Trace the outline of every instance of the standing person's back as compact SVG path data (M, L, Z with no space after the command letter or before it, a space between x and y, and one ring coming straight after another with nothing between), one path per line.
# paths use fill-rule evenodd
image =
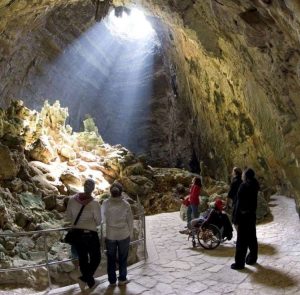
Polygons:
M232 269L244 269L245 263L251 265L255 264L257 262L258 254L258 246L256 234L256 217L257 199L258 195L259 187L258 181L256 180L254 171L250 168L244 171L242 176L243 182L240 186L238 192L237 197L236 208L234 212L233 219L234 224L237 225L237 238L235 258L235 262L231 266ZM249 254L246 253L249 248Z
M84 184L84 193L78 193L69 200L66 213L66 218L72 222L73 227L76 231L77 238L73 245L78 255L80 271L82 275L79 279L79 284L81 289L85 288L86 283L90 289L95 286L94 274L100 263L101 257L99 238L97 232L97 228L101 223L101 212L100 205L91 195L95 187L95 182L91 179L87 179Z
M108 279L110 283L110 286L115 286L117 281L116 272L117 253L118 253L119 269L119 278L118 276L119 285L123 285L128 283L127 276L127 262L130 242L130 238L133 234L133 219L130 204L122 198L122 187L119 183L115 183L110 187L111 197L103 202L102 208L103 218L106 224L106 238L105 240L107 252L107 267Z

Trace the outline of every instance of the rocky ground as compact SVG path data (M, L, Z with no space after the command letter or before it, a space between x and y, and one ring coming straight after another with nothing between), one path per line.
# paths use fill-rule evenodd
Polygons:
M14 101L7 110L1 110L0 115L0 190L0 221L1 233L27 232L64 226L64 214L69 196L82 189L82 184L87 177L92 177L96 183L95 198L101 202L108 197L109 186L116 179L124 185L124 196L131 203L134 214L138 213L138 200L143 204L146 214L176 211L181 207L180 197L187 195L193 175L187 171L175 168L155 168L147 165L147 159L142 156L138 157L120 145L112 146L104 143L92 119L88 118L84 123L85 130L79 133L73 132L71 127L66 124L68 113L67 109L61 108L59 102L50 105L46 102L40 113L26 108L21 101ZM9 268L40 263L44 261L44 236L35 233L29 236L17 237L0 237L0 268ZM17 277L12 273L0 273L1 284L19 284L35 287L43 287L47 285L47 275L44 269L37 269L28 271L22 271ZM207 208L207 204L217 197L226 198L228 187L226 183L216 181L204 176L203 180L205 189L202 193L201 212ZM60 241L62 237L61 233L53 232L47 239L47 248L50 260L58 260L69 257L69 248ZM64 284L72 282L76 276L75 266L70 263L52 267L51 275L54 282ZM260 196L260 202L258 217L262 218L269 212L266 201L269 193L266 189ZM130 259L131 263L137 262L136 248ZM136 219L136 237L139 236L139 221Z

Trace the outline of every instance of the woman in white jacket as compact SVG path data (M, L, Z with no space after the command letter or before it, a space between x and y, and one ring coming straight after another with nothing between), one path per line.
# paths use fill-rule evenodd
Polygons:
M122 185L118 183L113 183L110 189L111 197L103 202L101 209L102 209L102 215L103 219L106 224L106 238L105 240L107 252L107 270L110 286L115 286L117 281L116 272L116 268L117 252L118 254L119 270L118 285L124 285L128 283L127 276L127 261L129 249L130 239L133 233L133 217L130 205L127 201L122 198Z

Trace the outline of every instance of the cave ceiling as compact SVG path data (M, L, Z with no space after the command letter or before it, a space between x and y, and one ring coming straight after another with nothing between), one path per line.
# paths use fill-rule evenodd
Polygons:
M189 154L194 150L199 160L203 161L209 174L226 178L233 165L252 166L266 179L270 180L273 184L281 180L286 186L291 188L297 199L300 188L300 174L298 160L300 153L300 96L300 59L299 40L300 18L300 2L295 0L168 0L112 1L113 6L136 5L144 8L156 31L161 42L160 53L156 55L157 66L155 74L162 83L157 83L156 93L159 98L153 106L161 112L154 128L164 130L151 138L148 146L156 145L151 154L160 154L161 158L172 158L169 164L174 164L178 160L188 163ZM95 7L97 1L53 0L26 1L0 0L0 91L2 106L12 97L23 98L27 95L24 89L30 89L30 72L34 68L36 73L43 59L50 59L63 51L66 45L77 38L94 23Z

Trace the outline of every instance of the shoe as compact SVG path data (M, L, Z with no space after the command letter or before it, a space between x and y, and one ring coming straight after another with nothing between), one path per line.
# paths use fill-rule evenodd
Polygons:
M256 264L257 260L251 259L248 255L246 258L246 264L248 265L252 265Z
M89 289L95 289L101 282L96 280L95 282L94 280L94 283L90 285L88 285L89 287Z
M182 234L189 234L189 230L187 229L182 229L184 230L180 230L179 233Z
M85 282L80 278L78 278L78 284L79 286L81 291L84 291L86 287L86 282Z
M118 284L120 286L128 284L130 281L126 279L126 280L123 281L119 281Z
M237 270L241 270L245 268L243 265L239 265L239 264L234 263L232 264L231 265L231 269Z
M118 285L115 283L110 283L108 287L116 287Z

